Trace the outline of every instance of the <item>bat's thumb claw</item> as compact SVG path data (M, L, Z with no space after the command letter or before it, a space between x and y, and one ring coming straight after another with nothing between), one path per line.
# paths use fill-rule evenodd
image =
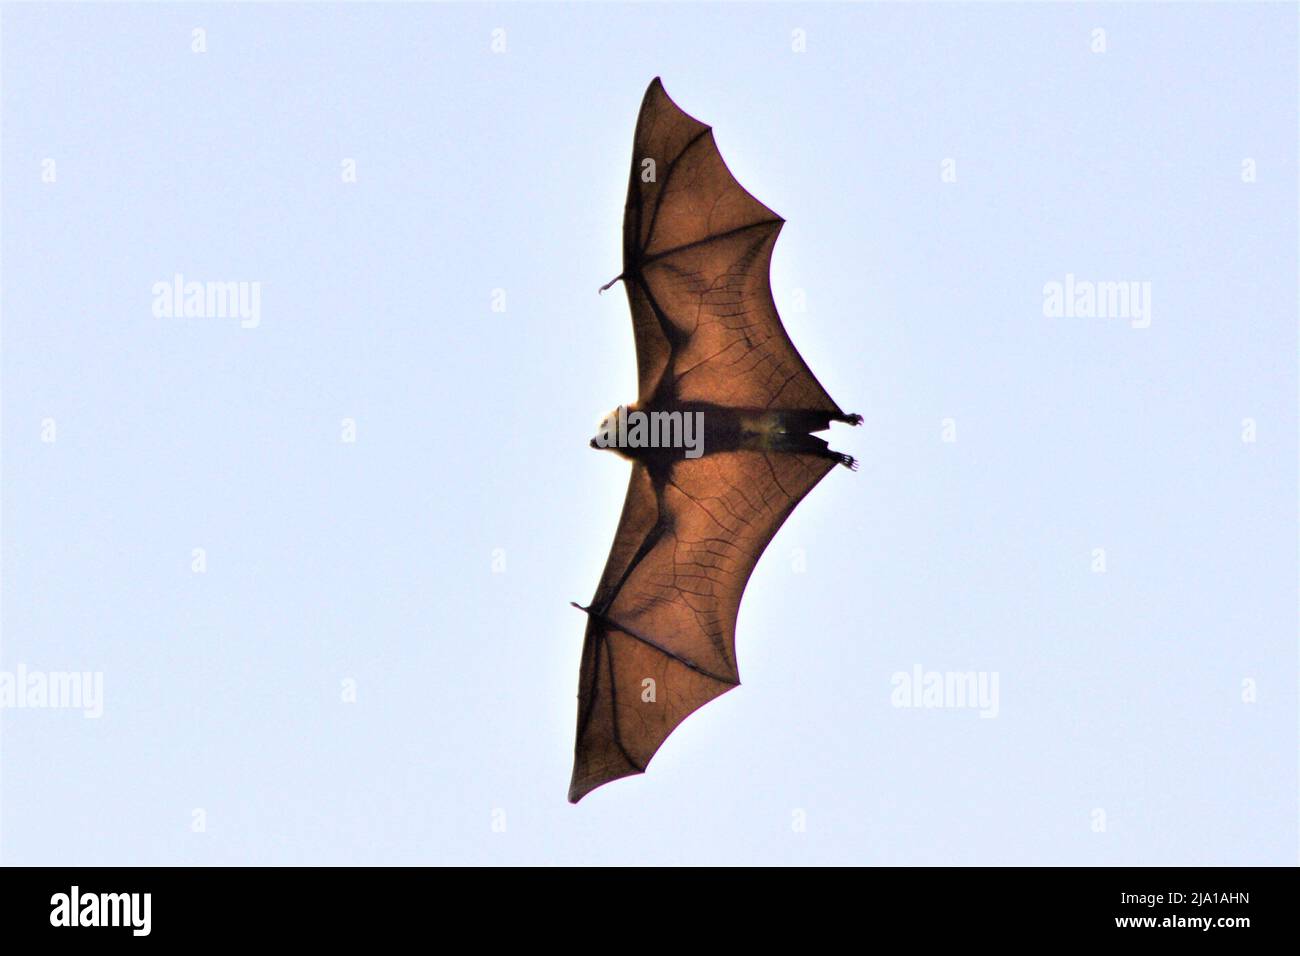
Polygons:
M598 294L602 294L618 282L624 278L624 274L620 274L598 289Z

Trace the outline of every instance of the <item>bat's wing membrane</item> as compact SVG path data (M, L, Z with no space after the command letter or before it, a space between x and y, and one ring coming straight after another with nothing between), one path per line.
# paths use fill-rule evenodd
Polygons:
M575 762L569 797L574 802L606 782L640 772L674 728L694 710L740 683L735 652L736 621L743 590L763 551L796 505L835 464L834 460L805 453L720 450L655 471L635 463L615 541L589 612L581 669ZM646 92L637 125L624 224L624 279L633 315L641 404L692 401L737 408L842 413L790 343L774 304L769 279L770 257L783 220L751 195L734 178L720 156L709 127L679 110L656 78Z
M656 396L741 407L841 412L801 358L784 329L773 300L769 278L770 257L783 220L746 191L732 175L719 153L710 127L687 115L669 98L657 77L646 92L637 124L624 225L624 280L632 313L638 361L640 402Z
M575 762L569 797L574 802L603 783L642 771L667 736L691 712L740 683L735 651L736 622L743 590L761 554L791 511L835 463L822 457L737 450L677 461L665 479L656 480L641 463L634 466L620 525L589 615L582 660Z

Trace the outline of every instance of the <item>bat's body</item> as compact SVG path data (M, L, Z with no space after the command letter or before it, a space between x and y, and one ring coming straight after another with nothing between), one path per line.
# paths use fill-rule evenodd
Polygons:
M855 470L858 462L850 456L830 449L827 442L811 433L829 429L832 420L854 425L861 423L861 415L831 415L821 411L754 408L735 408L699 402L666 402L662 404L653 403L644 407L633 405L626 406L628 412L645 412L649 417L661 413L673 416L697 416L703 426L702 455L744 450L762 452L798 452L822 456ZM626 458L641 462L653 472L667 472L673 463L684 458L681 448L640 446L629 443L601 445L598 437L591 440L591 447L606 447Z
M745 191L723 163L709 129L677 108L656 78L647 91L637 123L624 227L624 273L636 340L640 390L638 401L606 419L592 446L608 448L633 461L632 476L614 544L588 614L580 680L577 738L570 801L618 777L641 772L668 734L692 711L740 683L734 650L735 623L745 584L767 544L799 501L837 463L853 468L856 462L815 435L835 421L857 425L862 417L842 412L814 377L786 335L772 299L768 273L771 251L783 221Z

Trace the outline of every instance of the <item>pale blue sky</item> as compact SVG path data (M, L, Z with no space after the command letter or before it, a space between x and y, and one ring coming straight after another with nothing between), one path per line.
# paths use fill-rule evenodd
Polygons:
M11 709L0 717L0 857L10 864L459 863L747 863L1294 864L1297 852L1297 34L1295 5L772 5L752 6L5 5L3 15L3 668L103 671L105 714ZM586 445L602 413L635 394L627 300L595 289L621 269L619 231L636 107L655 74L682 108L710 124L739 181L789 221L776 247L772 286L793 339L835 399L867 422L833 437L863 468L831 473L788 522L754 574L739 620L741 687L686 721L643 775L567 804L582 615L605 558L625 486L627 465ZM1152 283L1151 328L1116 319L1045 318L1042 286L1065 275ZM891 707L891 675L914 668L998 673L999 715ZM261 322L153 316L151 285L178 272L197 280L262 282ZM207 29L207 53L191 53L192 28ZM357 442L340 441L341 419L356 419ZM356 680L357 703L340 702L342 680Z

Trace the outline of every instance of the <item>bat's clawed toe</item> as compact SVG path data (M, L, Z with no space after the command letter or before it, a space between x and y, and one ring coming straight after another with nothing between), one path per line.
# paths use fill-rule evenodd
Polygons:
M858 460L848 454L835 452L835 456L840 464L843 465L852 471L857 471L859 466Z
M852 426L860 426L863 422L863 416L856 413L851 413L843 418L844 422Z

